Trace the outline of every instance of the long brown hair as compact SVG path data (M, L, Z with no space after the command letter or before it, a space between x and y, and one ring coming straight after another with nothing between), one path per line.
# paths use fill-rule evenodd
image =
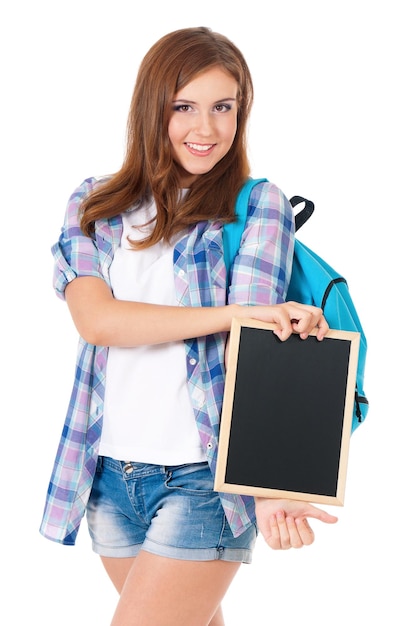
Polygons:
M230 222L234 213L234 203L237 192L250 171L247 153L247 122L252 105L253 87L250 72L243 56L237 47L224 36L205 27L180 29L166 35L153 45L140 64L129 113L127 129L126 154L121 169L100 185L87 197L82 206L81 226L85 233L92 236L96 219L113 217L138 203L154 198L157 210L154 229L151 235L136 247L148 247L163 238L168 240L175 234L192 224L205 220L220 219ZM183 200L180 200L180 185L177 165L173 159L172 150L168 134L168 127L175 94L198 75L214 67L220 67L229 73L237 82L237 129L234 141L228 153L208 172L197 177Z

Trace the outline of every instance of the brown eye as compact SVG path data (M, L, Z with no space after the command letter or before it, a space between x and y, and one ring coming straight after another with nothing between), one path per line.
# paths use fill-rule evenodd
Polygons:
M177 105L173 107L173 110L176 111L182 112L186 112L190 111L191 108L190 105L184 104L180 105Z
M220 113L225 112L231 110L231 105L227 104L219 104L215 106L215 111Z

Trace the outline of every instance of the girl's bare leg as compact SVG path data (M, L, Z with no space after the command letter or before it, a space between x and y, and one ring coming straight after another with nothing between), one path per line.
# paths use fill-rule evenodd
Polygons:
M237 571L240 564L221 561L212 561L204 562L176 560L157 556L143 551L135 558L101 558L106 570L116 588L120 594L120 599L110 626L224 626L220 603Z

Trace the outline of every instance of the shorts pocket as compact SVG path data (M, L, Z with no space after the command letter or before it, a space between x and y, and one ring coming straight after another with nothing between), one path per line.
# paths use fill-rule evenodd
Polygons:
M198 495L211 497L214 491L214 483L212 474L207 462L199 463L173 467L167 469L167 477L165 483L166 488L177 493Z

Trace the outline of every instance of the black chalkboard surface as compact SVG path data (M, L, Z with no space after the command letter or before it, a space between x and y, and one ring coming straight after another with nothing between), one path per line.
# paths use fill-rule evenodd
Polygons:
M313 334L305 340L294 334L284 343L273 333L274 325L250 320L235 320L232 324L222 417L220 431L219 452L214 489L224 492L267 497L288 498L343 506L344 502L347 462L351 428L360 335L355 332L331 330L321 343Z

